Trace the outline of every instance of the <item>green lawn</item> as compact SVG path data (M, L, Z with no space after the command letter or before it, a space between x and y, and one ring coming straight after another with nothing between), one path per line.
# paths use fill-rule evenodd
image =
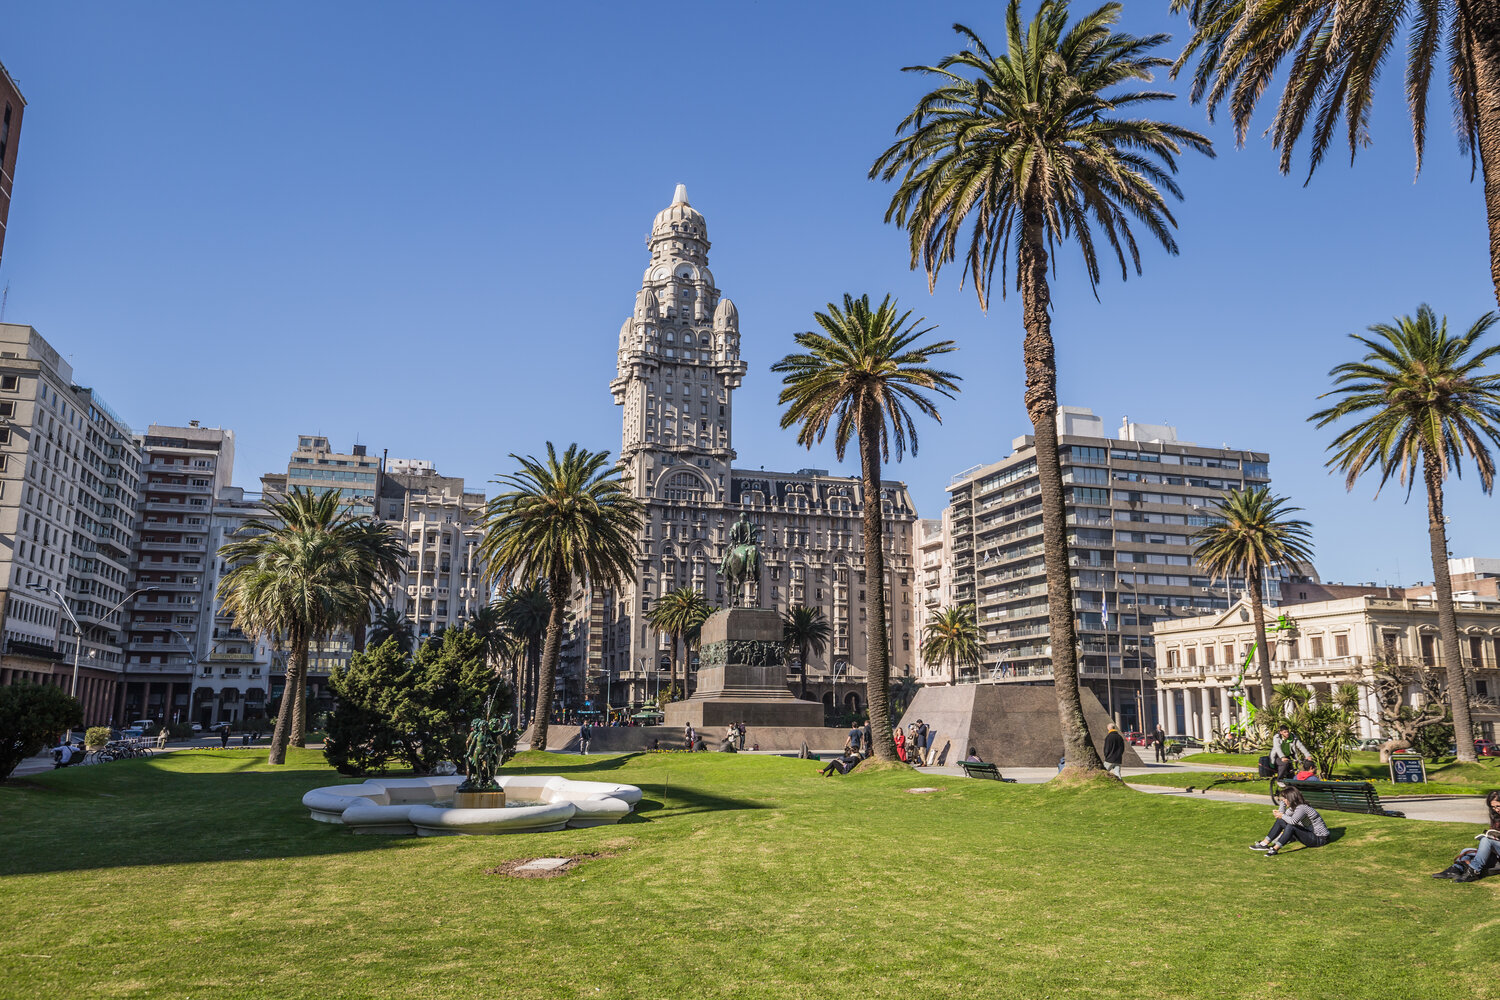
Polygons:
M1394 784L1389 781L1389 765L1380 762L1378 753L1359 752L1352 755L1350 759L1337 773L1337 778L1370 781L1381 795L1442 794L1483 794L1500 786L1500 758L1484 758L1476 764L1463 764L1451 759L1427 765L1428 785ZM1133 778L1132 782L1177 787L1205 787L1205 774L1179 772ZM1204 765L1230 765L1255 767L1259 755L1244 754L1200 753L1183 758L1183 762ZM1243 774L1227 773L1207 776L1222 788L1241 783L1264 789L1268 782L1254 773Z
M263 750L193 751L54 773L0 788L0 997L283 998L826 997L1351 998L1465 998L1494 995L1500 939L1500 878L1462 886L1427 878L1473 838L1472 828L1343 814L1332 818L1340 838L1326 848L1267 859L1246 849L1269 825L1268 807L1147 796L1112 784L1059 789L894 772L823 779L809 761L718 754L569 757L524 753L509 767L640 784L646 795L638 815L618 826L528 836L430 839L363 837L306 819L301 792L337 780L312 751L294 752L286 768L266 768ZM601 854L556 880L514 880L484 871L514 857Z

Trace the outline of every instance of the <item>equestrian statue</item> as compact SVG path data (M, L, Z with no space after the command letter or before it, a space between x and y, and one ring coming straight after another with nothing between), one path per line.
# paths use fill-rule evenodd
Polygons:
M760 562L758 548L759 528L750 522L745 513L741 512L740 517L730 528L728 546L720 566L720 572L729 587L731 607L742 606L740 601L741 591L745 584L757 584L756 596L758 600L758 584L760 572Z

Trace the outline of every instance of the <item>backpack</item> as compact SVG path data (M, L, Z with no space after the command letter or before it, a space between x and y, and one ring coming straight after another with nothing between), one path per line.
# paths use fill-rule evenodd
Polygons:
M1261 756L1258 760L1258 775L1262 778L1268 778L1275 775L1275 770L1271 764L1270 756Z

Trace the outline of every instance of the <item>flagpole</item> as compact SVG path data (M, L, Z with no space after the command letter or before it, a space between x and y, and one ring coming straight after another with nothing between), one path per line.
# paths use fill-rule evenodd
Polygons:
M1107 640L1109 617L1107 598L1107 591L1102 591L1102 621L1106 634L1106 661L1105 665L1108 706L1108 711L1111 721L1118 723L1113 703L1112 684L1112 672Z

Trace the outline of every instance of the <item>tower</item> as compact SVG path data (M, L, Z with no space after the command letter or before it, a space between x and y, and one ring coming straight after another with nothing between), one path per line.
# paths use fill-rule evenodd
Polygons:
M732 395L747 369L739 354L738 312L730 299L721 298L708 267L709 242L704 217L689 203L685 186L678 184L671 205L656 215L648 241L651 257L633 312L620 329L617 376L610 384L614 401L623 407L621 461L631 479L636 496L645 499L724 502L730 489Z

